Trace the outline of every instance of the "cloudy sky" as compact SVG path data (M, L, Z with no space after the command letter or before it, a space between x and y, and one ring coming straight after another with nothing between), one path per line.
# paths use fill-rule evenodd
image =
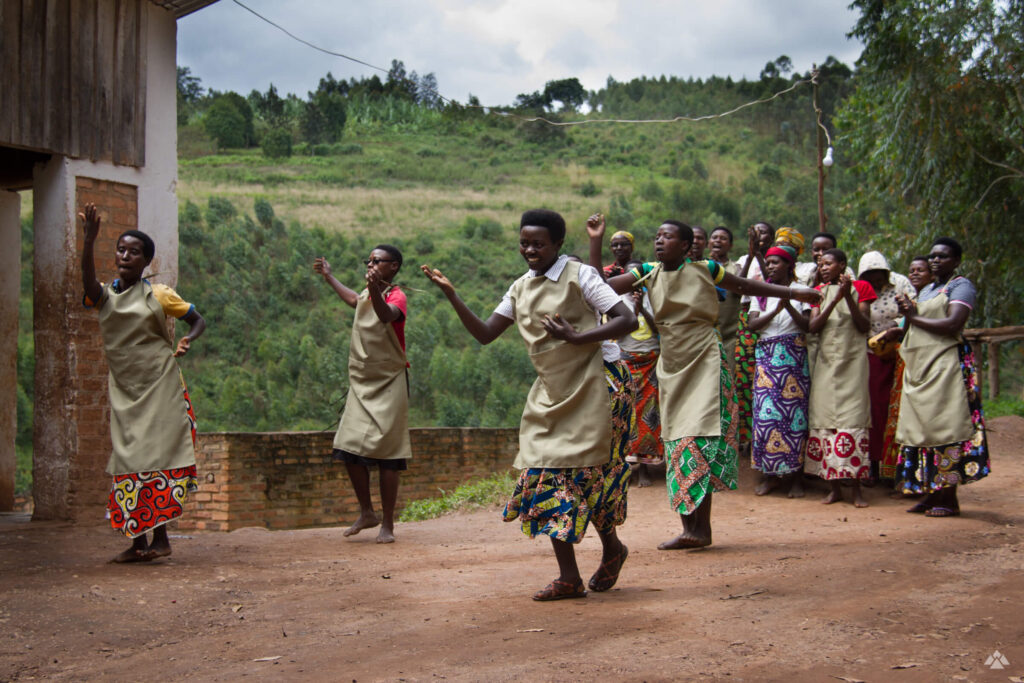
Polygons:
M435 72L441 95L464 102L471 92L486 105L511 104L519 93L541 90L548 80L577 76L588 90L602 87L609 75L621 82L640 76L706 77L712 75L757 78L765 63L787 54L800 73L831 55L852 66L860 52L860 44L845 37L858 16L848 9L849 0L386 0L363 2L332 0L240 0L248 6L306 41L386 69L394 57L403 61L408 71ZM379 74L371 68L321 53L301 44L229 0L221 1L179 21L178 61L202 79L203 87L247 93L253 89L265 90L272 81L281 93L292 92L304 97L329 70L337 79Z

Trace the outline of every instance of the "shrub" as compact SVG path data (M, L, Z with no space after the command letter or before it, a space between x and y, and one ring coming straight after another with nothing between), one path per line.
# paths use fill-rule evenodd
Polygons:
M597 195L600 193L600 189L596 185L593 180L588 180L581 185L579 190L581 195L585 197L592 197Z
M292 153L292 137L290 132L284 129L279 128L269 131L263 138L261 147L264 155L268 158L274 159L290 157Z

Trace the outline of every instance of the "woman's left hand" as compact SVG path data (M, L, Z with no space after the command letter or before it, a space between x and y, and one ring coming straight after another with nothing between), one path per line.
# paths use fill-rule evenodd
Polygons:
M573 343L577 337L577 331L557 313L552 316L545 315L542 323L545 329L553 338Z
M186 354L190 348L190 344L191 340L186 336L180 339L177 345L177 347L173 355L175 357L180 357Z

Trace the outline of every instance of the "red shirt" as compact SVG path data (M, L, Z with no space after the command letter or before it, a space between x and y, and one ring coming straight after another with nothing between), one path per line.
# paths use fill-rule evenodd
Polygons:
M858 293L858 303L865 302L870 302L877 299L877 295L874 289L868 282L860 280L853 280L852 285L853 289ZM815 287L816 291L821 291L825 284L821 284ZM820 308L820 303L816 304L812 304L812 308Z
M407 311L407 301L406 296L402 290L396 285L391 288L384 297L385 303L396 306L402 313L401 317L390 324L392 324L402 349L405 351L406 347L404 329Z

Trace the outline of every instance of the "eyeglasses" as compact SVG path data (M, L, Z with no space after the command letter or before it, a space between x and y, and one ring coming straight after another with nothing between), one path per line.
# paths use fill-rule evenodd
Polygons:
M366 266L375 265L381 263L385 263L394 262L394 259L370 258L372 259L364 260L363 262Z
M927 260L936 260L940 259L949 258L949 254L939 253L932 253L927 256Z

